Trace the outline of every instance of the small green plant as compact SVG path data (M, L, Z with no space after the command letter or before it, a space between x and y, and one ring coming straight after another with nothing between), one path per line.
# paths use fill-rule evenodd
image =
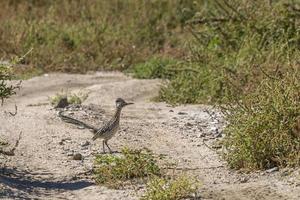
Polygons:
M52 97L50 97L50 101L51 105L56 106L63 98L67 98L68 105L69 104L82 104L82 103L88 96L88 94L86 93L81 92L75 93L69 93L65 91L62 91L58 93Z
M149 177L153 175L160 175L161 171L157 163L153 154L148 150L135 150L124 148L121 155L117 156L118 155L97 155L95 159L95 165L94 169L95 179L98 184L104 184L111 187L117 187L121 186L124 182L135 179L140 178L145 178Z
M144 195L141 199L144 200L178 200L190 197L196 193L200 186L199 182L187 176L180 176L180 177L172 179L160 178L156 177L149 181L147 185L146 191Z
M155 57L151 58L145 62L137 64L131 69L130 68L129 72L133 72L133 76L136 78L146 79L159 78L165 78L169 79L173 77L175 75L173 71L171 69L177 66L179 62L173 59L169 58L168 58Z
M225 130L226 136L224 142L226 151L225 156L229 163L234 168L263 169L278 166L300 166L300 88L300 75L299 71L293 71L287 75L282 79L275 77L265 79L254 93L246 95L239 101L234 101L227 105L226 112L227 120L229 123Z
M74 93L69 95L68 100L69 103L72 104L82 104L83 101L87 99L88 95L89 94L85 93L80 92L76 94Z
M16 89L18 89L20 85L19 84L15 85L11 85L9 82L12 78L12 70L11 66L10 66L6 64L0 63L0 99L2 104L3 102L3 101L16 93Z

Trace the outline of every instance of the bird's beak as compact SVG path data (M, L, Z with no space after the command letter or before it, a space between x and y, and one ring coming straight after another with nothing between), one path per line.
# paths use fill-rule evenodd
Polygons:
M131 103L126 103L125 106L129 105L134 104L134 103L129 102Z

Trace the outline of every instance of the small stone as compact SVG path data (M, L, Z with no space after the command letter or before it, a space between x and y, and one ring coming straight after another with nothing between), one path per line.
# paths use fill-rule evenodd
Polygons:
M180 111L179 113L178 111L178 115L187 115L187 113L185 112Z
M271 168L265 171L268 173L270 173L278 171L280 169L278 167L275 167Z
M192 123L188 122L184 125L186 126L191 127L194 125Z
M83 156L82 158L82 154L78 153L77 152L74 156L73 154L73 160L82 160Z
M75 154L73 152L69 152L68 151L67 156L73 156Z
M240 179L240 183L244 183L248 182L249 179L246 177L244 177Z

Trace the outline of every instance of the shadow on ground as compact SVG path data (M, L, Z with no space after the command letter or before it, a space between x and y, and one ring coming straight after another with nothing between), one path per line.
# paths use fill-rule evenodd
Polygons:
M94 185L94 183L86 180L72 181L74 180L60 181L54 181L44 180L41 177L46 174L38 174L34 173L24 170L25 171L15 169L7 168L0 168L0 199L4 198L23 199L33 199L29 196L33 195L38 197L40 196L44 196L48 194L53 190L60 191L60 190L65 191L70 191L82 189L89 186Z

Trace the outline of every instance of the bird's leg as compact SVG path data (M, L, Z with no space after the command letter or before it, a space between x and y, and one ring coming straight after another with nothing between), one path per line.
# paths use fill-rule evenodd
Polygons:
M103 140L102 144L103 142L103 153L107 153L105 151L105 140Z
M108 145L107 141L105 141L105 143L108 148L110 152L111 154L112 152L112 151Z

